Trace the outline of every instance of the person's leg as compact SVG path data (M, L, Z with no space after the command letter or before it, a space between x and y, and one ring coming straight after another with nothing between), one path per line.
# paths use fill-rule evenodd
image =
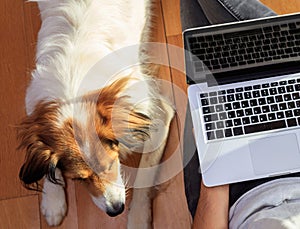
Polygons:
M190 28L203 26L211 24L216 24L237 21L242 20L253 19L263 17L274 16L277 14L269 8L263 4L258 0L180 0L180 9L182 29L183 30Z
M199 27L202 26L209 25L209 21L208 21L199 4L197 1L198 0L180 0L180 13L181 19L182 31L183 31L189 28Z
M230 22L240 20L244 20L257 18L270 16L274 16L277 14L257 0L198 0L199 3L206 17L211 24L217 24L226 22Z
M184 132L183 149L183 154L184 174L184 178L185 192L188 205L190 211L192 216L194 217L198 203L200 186L201 178L199 162L199 159L194 139L193 133L193 129L190 111L189 106L187 108L186 115Z
M258 0L218 0L219 2L225 6L228 10L232 12L233 15L241 20L245 20L258 18L272 16L276 16L276 13L269 8Z
M235 21L240 20L222 1L214 0L180 0L180 9L182 29L183 31L189 28L204 26L212 24L223 23Z
M206 17L210 24L217 24L231 22L240 20L240 18L235 15L222 1L214 0L198 0L199 5L201 5L201 7Z

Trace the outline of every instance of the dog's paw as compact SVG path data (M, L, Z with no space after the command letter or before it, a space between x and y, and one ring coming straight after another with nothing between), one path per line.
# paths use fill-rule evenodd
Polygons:
M44 187L44 191L42 195L41 210L41 211L45 218L49 226L56 226L60 224L66 214L67 210L67 206L64 189L62 186L49 183L45 182Z
M131 202L129 210L127 226L128 229L151 229L152 227L152 210L151 203L148 201L144 201L137 203Z
M49 226L56 226L60 225L66 213L67 207L66 203L61 203L55 202L51 204L48 203L45 205L42 204L41 209L42 213L44 216Z

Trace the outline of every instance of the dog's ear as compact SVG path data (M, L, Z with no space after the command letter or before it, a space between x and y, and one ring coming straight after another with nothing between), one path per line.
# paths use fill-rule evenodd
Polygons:
M51 151L42 141L36 141L31 144L27 145L26 150L26 156L25 161L21 168L19 173L19 177L25 187L29 189L40 190L38 182L46 175L51 182L59 184L55 177L55 173L56 165L58 160L55 155Z
M53 115L52 108L49 108L45 105L38 105L35 112L23 120L20 125L17 126L17 135L20 142L18 149L21 150L25 150L26 154L25 161L21 168L19 173L19 177L23 184L26 188L36 190L40 190L38 182L40 180L45 176L51 181L58 184L59 182L55 177L55 172L56 166L59 160L59 156L55 153L53 148L50 147L56 143L54 138L55 134L51 130L51 121L53 121Z

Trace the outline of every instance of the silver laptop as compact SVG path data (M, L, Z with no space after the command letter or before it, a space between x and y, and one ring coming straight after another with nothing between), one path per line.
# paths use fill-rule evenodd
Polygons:
M203 181L206 186L214 186L255 179L286 174L300 171L300 50L300 13L287 15L190 29L184 31L185 63L187 81L190 85L188 89L188 95Z

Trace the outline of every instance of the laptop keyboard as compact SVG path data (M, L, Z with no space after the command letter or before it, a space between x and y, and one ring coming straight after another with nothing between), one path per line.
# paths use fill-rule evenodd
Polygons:
M201 34L189 38L190 49L193 55L193 63L195 72L201 72L207 68L211 71L217 71L235 67L240 68L247 67L261 63L265 64L269 62L279 61L287 59L292 60L292 59L299 60L300 52L300 20L294 22L269 25L259 28L228 33L209 35L201 35Z
M300 126L300 78L296 79L284 80L250 86L233 88L231 89L215 91L200 94L200 101L202 108L205 129L207 140L211 140L227 138L250 134L259 132L286 128Z

